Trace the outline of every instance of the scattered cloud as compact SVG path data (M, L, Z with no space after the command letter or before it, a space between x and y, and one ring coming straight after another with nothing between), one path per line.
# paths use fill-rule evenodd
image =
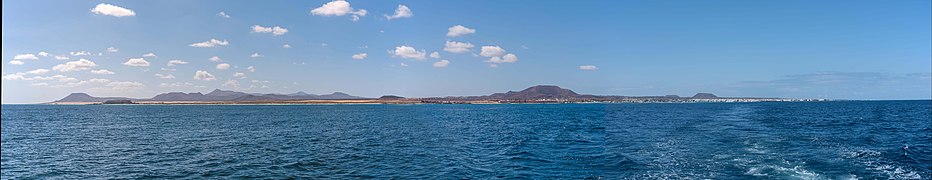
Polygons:
M445 46L443 50L448 52L455 53L462 53L469 52L471 48L475 47L473 44L464 42L448 41L446 41Z
M441 58L440 54L438 53L440 52L435 52L437 51L433 52L429 55L429 57L437 59Z
M14 65L22 65L25 63L22 61L17 60L16 60L9 61L9 64Z
M130 58L130 59L123 63L122 64L124 65L138 67L146 67L150 66L150 63L143 58Z
M521 45L521 48L524 49L531 49L529 47L525 45Z
M193 83L185 82L175 82L173 83L160 83L160 86L163 87L178 87L189 86L193 86Z
M76 61L71 61L61 64L55 66L51 69L62 72L83 71L97 66L97 64L89 60L83 58Z
M221 70L226 70L230 68L231 66L230 64L226 63L220 63L222 64L217 64L215 68Z
M68 53L72 56L84 56L91 55L91 53L86 51L79 51L75 52L70 52Z
M43 83L31 83L30 86L38 86L40 87L45 86L49 86L49 84L47 83L41 82Z
M19 54L14 56L14 60L35 60L39 58L33 54Z
M594 65L582 65L578 67L578 69L583 70L589 70L587 71L597 70L598 68Z
M116 73L106 69L99 69L97 70L91 70L90 72L93 74L107 75L111 74L115 74Z
M136 15L134 11L121 7L109 4L103 3L97 5L92 9L90 10L91 12L97 14L113 16L118 17L134 16Z
M355 59L359 60L367 58L367 53L360 53L352 55L352 58Z
M51 54L44 51L40 51L38 54L39 56L46 57L50 55Z
M249 56L252 58L258 58L263 57L265 56L258 53L254 53Z
M207 60L214 62L218 62L222 61L220 57L216 56L213 56L211 57Z
M288 44L283 44L282 47L285 48L290 48L292 47Z
M326 43L321 43L321 46L324 47L328 46L328 44Z
M464 26L460 25L456 25L449 28L448 29L447 37L456 37L464 35L471 34L475 33L477 31L474 29L468 28Z
M70 60L70 58L66 56L55 56L53 57L57 60Z
M162 74L159 73L155 74L155 76L161 79L173 79L176 77L171 74Z
M108 52L114 53L119 51L119 49L114 47L109 47L105 50Z
M229 18L232 16L230 16L226 13L223 11L220 12L216 14L216 15L223 18Z
M275 36L278 36L283 35L288 32L288 30L279 26L269 27L264 27L259 25L255 25L253 26L252 27L252 32L255 33L272 33L274 37Z
M413 17L413 12L407 6L403 5L398 5L398 6L393 15L383 15L389 20L401 18L406 18Z
M342 0L335 0L324 4L320 7L311 10L310 12L312 15L325 16L338 16L351 15L353 21L358 21L361 17L367 15L367 10L363 9L354 10L351 6L349 2Z
M402 62L400 64L401 67L408 67L408 65L406 63Z
M150 53L143 54L142 56L145 57L157 57L155 54L150 52Z
M232 88L238 88L240 87L240 83L236 80L228 80L223 84L222 85L222 86Z
M255 68L253 66L249 66L248 65L247 70L251 72L255 72Z
M486 62L497 63L513 63L517 61L518 59L516 55L512 54L506 54L506 55L499 57L492 57Z
M201 70L197 70L194 75L193 79L197 80L201 80L206 81L216 80L215 76L206 71Z
M175 71L178 69L170 68L161 68L162 71L166 71L171 72Z
M236 78L242 79L245 78L245 74L241 72L238 72L234 73L233 77Z
M112 88L112 90L119 91L123 91L136 90L144 88L145 86L144 84L137 82L131 82L128 81L124 82L111 82L107 84L107 86Z
M481 49L480 56L489 57L499 57L505 55L506 51L506 50L498 46L482 46Z
M426 51L422 50L418 51L414 47L406 46L402 45L404 46L400 46L396 47L394 51L389 51L389 53L396 57L399 57L407 59L413 59L422 60L426 58Z
M450 61L446 60L443 60L433 63L433 67L442 68L447 67L449 65Z
M194 47L203 47L201 48L212 47L225 46L229 44L230 43L226 40L223 40L211 39L207 41L190 44L189 46Z
M35 74L39 75L48 73L49 72L51 71L48 69L34 69L36 70L31 70L26 72L26 73L31 74Z
M188 62L180 60L170 60L169 62L168 60L167 66L172 66L179 65L188 64Z

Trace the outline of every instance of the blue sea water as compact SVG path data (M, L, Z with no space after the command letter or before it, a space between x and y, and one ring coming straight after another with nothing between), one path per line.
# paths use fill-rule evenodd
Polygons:
M102 178L155 179L194 178L314 178L487 179L510 178L552 179L850 179L932 179L932 101L855 101L847 102L779 103L611 104L423 105L94 105L72 106L48 105L2 105L2 148L0 168L2 179L71 179Z

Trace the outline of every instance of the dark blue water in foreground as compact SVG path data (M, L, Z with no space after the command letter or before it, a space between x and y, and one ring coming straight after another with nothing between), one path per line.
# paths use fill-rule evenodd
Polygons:
M882 101L878 102L647 104L479 105L295 105L273 106L222 105L208 106L115 105L97 106L2 105L2 179L45 178L75 179L100 178L375 178L428 179L495 178L570 179L594 178L613 179L705 178L722 179L744 178L789 179L931 179L932 172L932 101Z

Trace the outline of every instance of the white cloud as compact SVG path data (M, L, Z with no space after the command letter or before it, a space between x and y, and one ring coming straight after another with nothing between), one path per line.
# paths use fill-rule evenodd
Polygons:
M245 74L241 72L237 72L235 73L234 73L233 77L241 79L245 78Z
M499 57L505 55L506 50L498 46L482 46L481 49L480 56L489 57Z
M91 11L92 12L96 14L99 14L113 16L117 17L134 16L136 15L134 11L121 7L109 4L103 3L101 3L94 7Z
M414 47L406 46L399 46L393 51L389 51L389 53L396 57L399 57L407 59L416 59L421 60L425 59L426 55L426 51L422 50L418 51Z
M209 81L217 79L213 75L206 71L201 70L197 70L193 79L198 80Z
M436 52L436 51L432 53L429 55L429 57L437 59L441 58L440 54L438 53L440 52Z
M111 81L108 79L94 78L89 80L88 81L88 82L95 83L107 83Z
M516 55L512 54L507 54L501 58L504 60L502 61L508 63L513 63L517 61L518 59Z
M75 56L82 56L91 55L91 53L86 51L79 51L75 52L69 52L70 55Z
M367 58L367 53L360 53L352 55L352 58L355 59L359 60Z
M31 83L30 86L49 86L49 84L47 83L42 82L44 83Z
M255 33L272 33L274 37L275 36L283 35L288 32L288 30L279 26L269 27L264 27L259 25L255 25L253 26L252 27L252 32Z
M229 44L230 43L226 40L223 40L211 39L207 41L190 44L189 46L194 47L212 47L225 46Z
M22 65L25 63L22 61L17 60L16 60L9 61L9 64L14 65Z
M57 60L68 60L71 58L64 56L55 56L53 57Z
M220 57L216 56L213 56L211 57L207 60L214 62L218 62L222 61Z
M225 18L230 18L230 16L226 13L224 11L220 11L222 12L217 13L217 16Z
M138 67L146 67L150 66L150 63L143 58L130 58L129 60L121 64L123 64L124 65Z
M390 16L386 14L385 17L389 20L401 18L406 18L413 17L413 12L407 6L403 5L398 5L398 6L393 15Z
M180 60L170 60L169 62L168 60L167 66L172 66L179 65L188 64L188 62Z
M255 68L252 66L250 66L246 69L251 72L255 72Z
M225 82L222 86L232 88L238 88L240 87L240 83L238 81L234 80L229 80Z
M401 67L408 67L408 65L406 63L402 62L400 64Z
M449 65L450 61L446 60L443 60L433 63L433 67L442 68L447 67Z
M252 58L258 58L263 57L265 56L258 53L255 53L249 56Z
M155 54L150 52L150 53L143 54L142 56L145 57L157 57Z
M176 87L189 86L193 86L193 83L185 82L184 83L180 82L176 82L174 83L160 83L160 86L163 87Z
M178 69L170 68L161 68L162 71L167 71L172 72L177 70Z
M51 54L43 51L41 51L37 54L40 56L46 57L50 55Z
M578 67L581 70L597 70L598 68L596 66L592 65L582 65Z
M456 25L449 28L448 29L447 37L456 37L464 35L471 34L475 33L477 31L474 29L468 28L464 26L460 25Z
M231 66L230 64L226 63L220 63L222 64L217 64L215 68L221 70L226 70L230 68Z
M35 60L39 58L33 54L19 54L15 56L14 55L14 60Z
M90 72L94 74L99 74L104 75L115 74L115 72L110 71L106 69L100 69L96 70L91 70Z
M10 74L5 74L2 76L3 80L24 80L27 79L23 76L25 76L25 73L19 72L18 73Z
M106 85L114 90L119 91L123 91L136 90L144 88L145 86L144 84L137 82L121 82L117 81L119 82L111 82Z
M351 15L353 21L358 21L361 16L365 16L368 12L364 9L354 10L351 6L349 2L341 0L335 0L322 5L322 6L311 10L310 13L314 15L325 16L338 16Z
M70 61L63 64L56 65L51 69L62 72L81 71L87 70L89 69L98 66L94 62L82 58L77 61Z
M290 48L292 47L288 44L283 44L282 47L285 48Z
M107 47L107 52L112 52L110 53L117 52L120 50L117 48L113 47L109 47L108 49Z
M48 73L49 72L51 71L47 69L36 69L34 70L28 71L25 73L31 74L35 74L39 75Z
M453 53L462 53L470 51L471 48L475 47L473 44L464 42L448 41L447 40L445 44L444 51L445 51Z
M162 74L158 73L154 75L157 77L163 79L173 79L176 77L171 74Z

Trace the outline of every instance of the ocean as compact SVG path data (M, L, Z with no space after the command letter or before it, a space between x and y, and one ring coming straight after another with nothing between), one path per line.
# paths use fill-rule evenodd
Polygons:
M96 179L100 178L135 179L265 178L358 179L489 179L510 178L547 179L932 179L932 100L915 101L777 102L747 103L623 104L379 105L2 105L2 152L0 156L0 178L5 179Z

